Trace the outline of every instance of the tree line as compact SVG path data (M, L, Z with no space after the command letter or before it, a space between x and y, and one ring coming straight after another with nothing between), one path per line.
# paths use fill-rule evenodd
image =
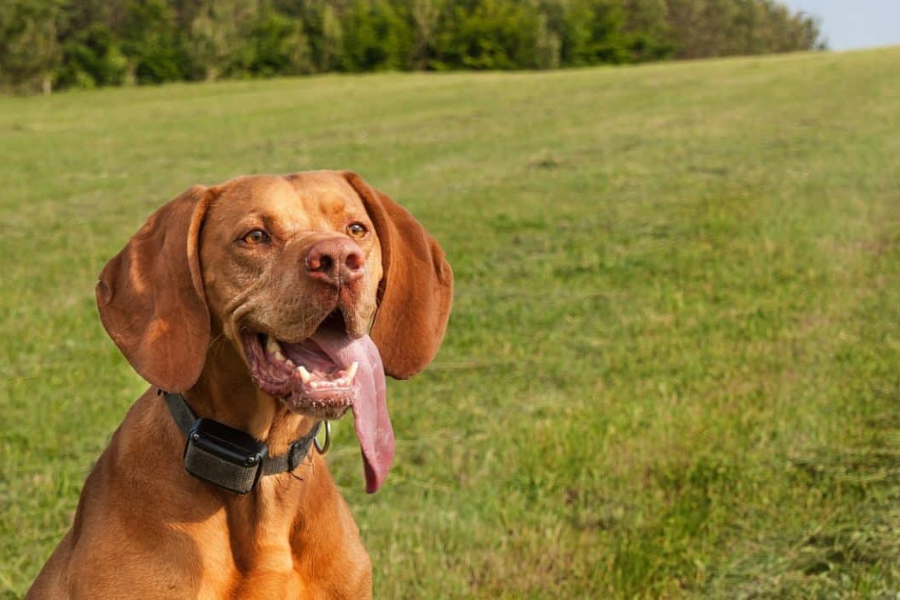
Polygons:
M605 64L624 64L671 59L782 52L823 48L818 22L773 0L1 0L0 5L0 91L30 91L103 86L324 73L329 72L544 69Z

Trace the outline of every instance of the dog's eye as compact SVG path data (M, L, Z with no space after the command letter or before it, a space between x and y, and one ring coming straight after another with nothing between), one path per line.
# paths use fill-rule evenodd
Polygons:
M270 241L270 237L265 231L258 229L254 229L246 234L242 239L242 241L249 245L256 245Z
M347 226L347 232L351 237L359 239L365 236L368 231L366 227L362 223L354 222Z

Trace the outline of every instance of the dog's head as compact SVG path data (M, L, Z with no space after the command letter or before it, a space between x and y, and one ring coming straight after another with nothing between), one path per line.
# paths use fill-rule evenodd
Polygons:
M452 298L452 273L438 244L408 212L352 173L323 171L284 176L241 177L214 187L195 186L160 208L103 269L96 291L100 317L108 333L136 371L155 386L168 391L186 392L196 383L207 364L212 333L223 334L243 360L247 376L264 392L284 403L291 411L321 419L335 419L351 407L366 469L367 491L374 491L384 479L393 455L393 435L386 410L384 373L404 379L420 371L433 359L443 338Z

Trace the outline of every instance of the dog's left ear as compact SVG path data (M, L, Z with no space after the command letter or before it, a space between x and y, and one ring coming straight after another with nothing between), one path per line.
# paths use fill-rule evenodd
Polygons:
M195 384L202 371L210 338L210 318L205 298L198 254L200 228L210 201L211 191L201 186L194 186L156 211L118 254L109 261L100 274L95 292L101 321L109 335L135 370L153 385L170 392L184 392Z
M370 333L380 352L386 374L398 379L406 379L421 371L433 360L444 337L452 300L453 280L452 271L439 244L409 212L385 195L372 188L357 173L343 172L344 177L360 196L380 240L384 273L379 289L379 305L375 322Z

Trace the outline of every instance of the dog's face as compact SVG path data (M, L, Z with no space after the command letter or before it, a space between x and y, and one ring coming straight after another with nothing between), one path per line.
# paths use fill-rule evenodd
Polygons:
M362 395L376 393L369 389L369 369L383 370L365 339L377 308L377 290L383 274L381 250L377 232L360 197L345 178L332 174L310 173L287 177L255 177L238 179L222 186L208 208L200 241L200 258L206 301L215 326L240 349L254 382L266 393L286 401L291 410L321 419L339 418ZM376 372L375 386L383 387Z
M293 175L242 177L211 188L196 186L159 209L102 272L97 287L98 306L104 327L137 372L157 387L170 391L188 391L209 366L211 336L224 336L244 360L248 379L294 412L322 419L335 419L351 407L365 461L368 491L374 491L383 480L393 453L393 436L386 410L384 373L405 379L431 362L444 335L452 294L452 274L439 246L409 213L351 173L320 171Z

